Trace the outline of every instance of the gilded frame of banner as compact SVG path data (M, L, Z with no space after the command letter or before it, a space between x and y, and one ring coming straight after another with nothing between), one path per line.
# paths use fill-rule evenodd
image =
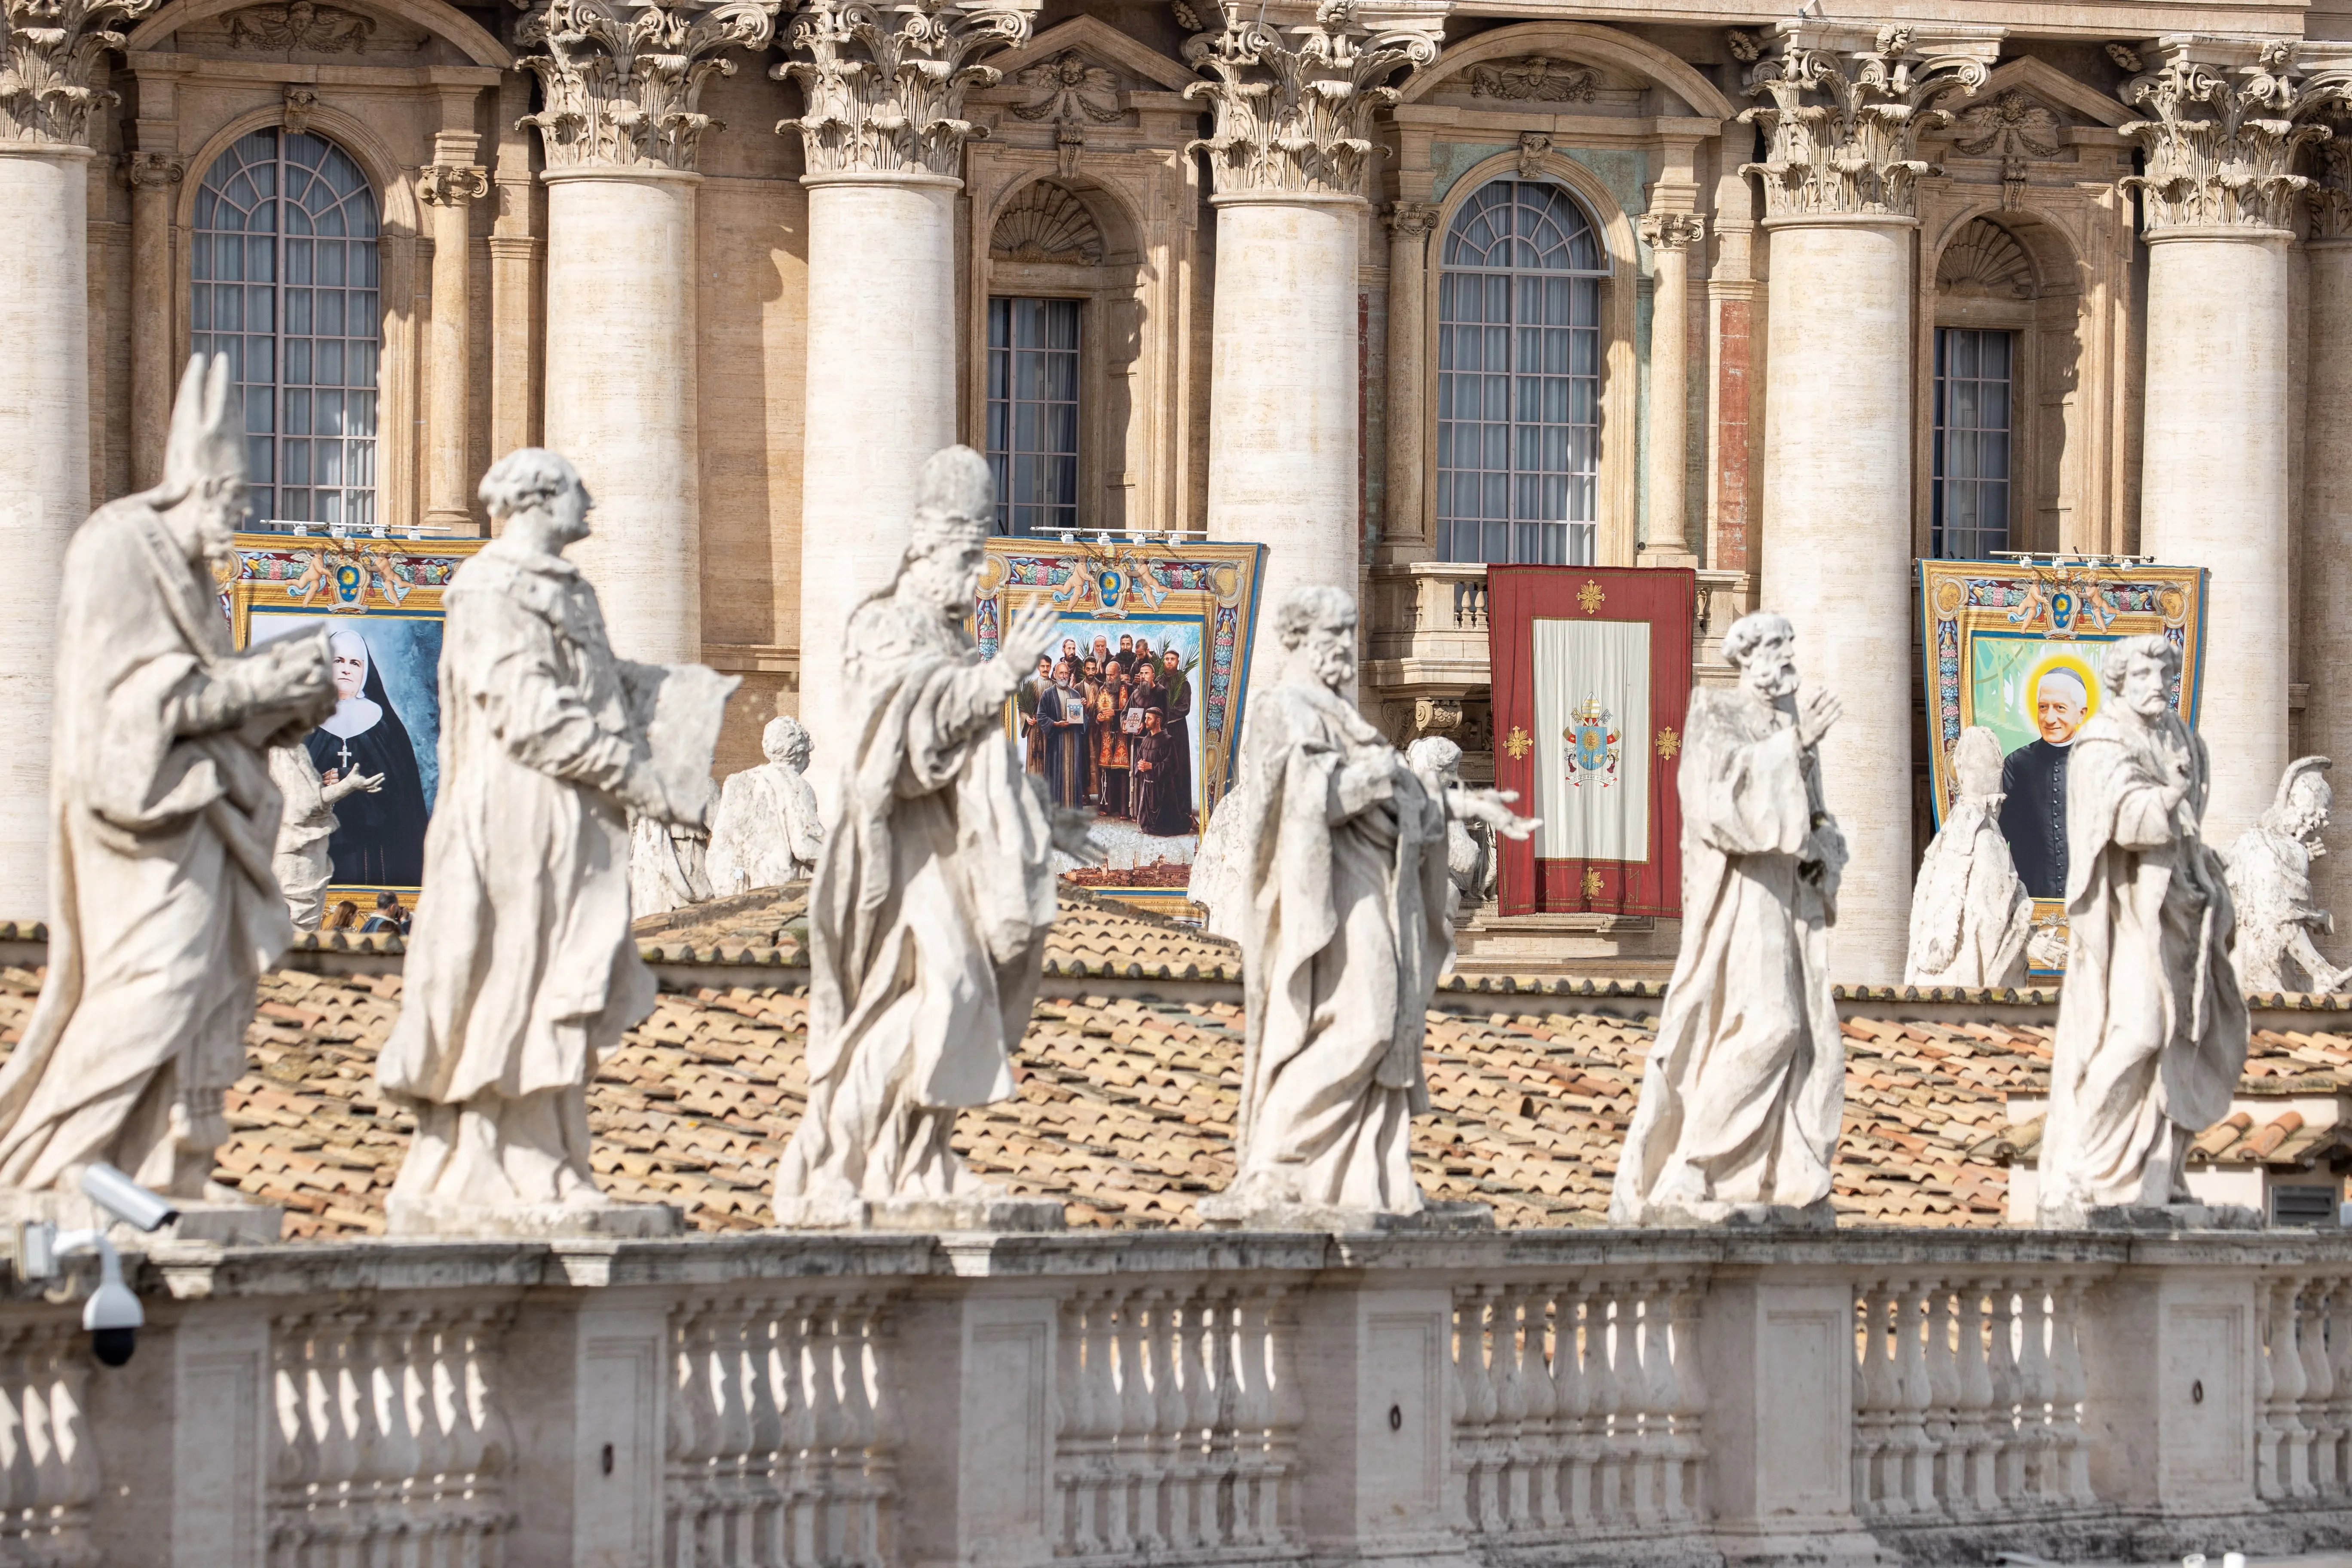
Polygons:
M2207 581L2204 569L2059 557L2010 562L1920 560L1916 564L1928 721L1929 794L1934 823L1941 827L1957 791L1952 752L1963 730L1980 724L1994 731L2006 754L2037 738L2032 708L2042 674L2063 666L2099 692L2095 645L2134 636L2160 634L2181 652L2181 679L2170 695L2176 710L2193 729L2198 724ZM2063 973L2063 899L2036 896L2031 973L2042 979Z
M1193 781L1194 844L1234 780L1248 684L1253 633L1266 550L1262 544L1195 542L1176 543L1111 536L1106 539L992 538L976 596L971 628L984 658L995 658L1001 628L1032 603L1050 605L1084 649L1097 634L1115 639L1120 631L1197 650L1198 667L1192 671L1197 769ZM1171 914L1186 911L1191 851L1181 863L1161 859L1149 866L1112 866L1064 873L1066 879L1100 894ZM1014 705L1007 704L1007 733L1016 733ZM1114 835L1126 825L1108 824Z
M478 539L425 541L239 531L235 537L233 559L215 572L220 605L237 648L251 647L257 631L278 622L288 632L309 625L351 626L369 640L371 662L383 665L378 678L400 693L391 703L411 742L427 808L437 788L438 664L444 590L457 569L485 542ZM404 879L334 882L328 890L330 905L348 898L365 914L379 892L389 891L413 908L420 884ZM421 830L414 845L403 847L421 863Z

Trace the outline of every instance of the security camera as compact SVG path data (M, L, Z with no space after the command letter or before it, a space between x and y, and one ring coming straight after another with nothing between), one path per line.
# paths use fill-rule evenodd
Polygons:
M102 1229L59 1230L49 1221L35 1221L22 1226L16 1258L20 1278L35 1282L54 1279L60 1271L58 1259L78 1252L96 1252L100 1263L100 1282L84 1308L83 1327L90 1332L92 1353L102 1365L118 1368L127 1363L134 1353L136 1331L143 1324L143 1309L124 1282L120 1257ZM144 1191L126 1182L135 1193Z
M103 1162L93 1162L85 1166L80 1184L82 1192L118 1219L143 1232L152 1232L178 1218L178 1211L164 1198L142 1185L112 1165Z

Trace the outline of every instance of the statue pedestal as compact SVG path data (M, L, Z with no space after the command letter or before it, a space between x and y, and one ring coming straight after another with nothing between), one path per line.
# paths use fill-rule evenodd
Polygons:
M2174 1232L2263 1229L2263 1216L2254 1208L2233 1205L2176 1204L2160 1206L2097 1206L2076 1211L2062 1211L2041 1218L2043 1227L2077 1226L2093 1231L2169 1234Z
M398 1237L548 1238L579 1237L647 1238L680 1235L685 1229L681 1210L667 1204L555 1205L493 1205L435 1198L405 1199L395 1196L387 1200L388 1234Z
M1828 1199L1805 1205L1739 1204L1704 1200L1651 1205L1641 1225L1643 1229L1717 1229L1773 1231L1831 1232L1836 1228L1835 1211Z
M1410 1214L1256 1198L1227 1193L1202 1198L1195 1207L1208 1228L1288 1232L1321 1232L1344 1234L1486 1231L1494 1229L1492 1206L1476 1202L1427 1203L1422 1210Z
M1013 1232L1060 1231L1066 1227L1062 1201L992 1195L873 1200L856 1196L810 1195L779 1196L774 1203L776 1226L781 1229L862 1230L929 1232L967 1231Z
M152 1232L142 1232L121 1221L79 1191L0 1191L0 1226L12 1233L19 1225L46 1221L64 1229L103 1229L116 1247L143 1250L163 1242L207 1242L225 1246L273 1243L281 1238L284 1211L281 1206L238 1202L233 1189L208 1184L208 1193L226 1194L199 1200L169 1199L180 1213L174 1221Z

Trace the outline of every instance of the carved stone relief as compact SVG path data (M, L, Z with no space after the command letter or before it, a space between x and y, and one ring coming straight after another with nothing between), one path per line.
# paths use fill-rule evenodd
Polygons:
M517 41L545 49L520 59L540 80L545 107L519 122L539 129L550 167L657 165L689 171L695 166L700 136L719 123L698 110L701 91L711 75L732 75L736 66L719 52L733 45L756 52L768 47L780 0L745 0L701 12L629 4L627 0L545 0L518 24Z
M2032 298L2035 291L2035 276L2030 258L2015 237L1998 225L1979 218L1969 223L1945 249L1937 262L1937 283L1939 291L1955 297L2022 300Z
M2307 192L2311 215L2311 239L2328 240L2352 237L2352 121L2334 121L2331 140L2315 145L2310 164L2314 180Z
M292 0L289 4L256 6L232 13L227 19L229 47L236 49L303 51L318 53L364 53L377 25L374 19L336 7L313 4L309 0Z
M1288 40L1237 0L1227 0L1221 9L1222 26L1194 35L1183 47L1185 60L1212 79L1186 88L1187 97L1209 99L1214 117L1213 135L1191 145L1208 151L1216 192L1287 192L1359 195L1373 146L1369 137L1370 114L1398 100L1398 90L1385 84L1399 70L1425 67L1437 58L1438 41L1424 30L1392 30L1371 36L1355 22L1353 0L1326 0L1314 24L1288 28Z
M1101 233L1090 211L1069 191L1050 182L1040 181L1022 189L999 215L991 232L991 254L994 258L1015 261L1093 265L1100 261L1105 247Z
M2028 160L2054 158L2060 152L2061 123L2058 116L2038 100L2011 89L1961 113L1956 122L1954 146L1968 156L1997 156L2001 159L2005 209L2019 210L2022 208Z
M2213 66L2195 58L2188 47L2173 49L2157 68L2130 80L2120 92L2124 101L2148 112L2151 117L2122 127L2145 151L2145 173L2123 179L2123 188L2141 192L2149 232L2181 226L2229 226L2289 230L2296 203L2312 180L2289 172L2298 148L2328 138L2326 126L2294 119L2298 110L2315 106L2301 89L2293 45L2276 41L2263 45L2252 65Z
M282 122L286 130L296 134L306 133L318 103L317 92L310 89L288 85L284 89L282 97Z
M92 112L119 101L118 94L90 86L94 62L102 52L123 49L126 38L116 24L135 20L153 11L161 0L0 0L0 21L5 21L5 45L0 45L0 142L89 144Z
M1471 95L1510 100L1532 100L1547 102L1592 102L1601 84L1600 73L1591 68L1541 57L1530 57L1521 59L1474 66L1468 73Z
M1747 90L1767 101L1741 113L1741 121L1760 126L1768 139L1766 158L1742 170L1761 178L1769 216L1827 214L1916 215L1916 183L1932 168L1916 155L1921 133L1951 122L1952 114L1933 105L1951 92L1972 93L1990 75L1984 50L1915 51L1911 28L1888 26L1878 30L1873 47L1849 53L1790 42L1778 52L1759 58L1747 73Z
M801 119L778 122L778 134L795 128L803 134L806 168L812 173L904 171L953 176L960 173L963 143L982 132L962 117L966 91L998 84L1001 71L968 61L983 48L1018 45L1030 36L1030 16L1009 6L983 4L967 9L940 0L919 0L886 10L856 0L816 0L793 23L791 47L808 56L773 68L771 76L800 84L807 107Z
M1106 68L1092 63L1076 50L1071 49L1016 72L1013 82L1034 95L1026 101L1011 107L1013 117L1029 121L1051 121L1055 132L1058 172L1066 178L1073 177L1085 143L1087 123L1116 124L1124 116L1118 100L1122 80Z

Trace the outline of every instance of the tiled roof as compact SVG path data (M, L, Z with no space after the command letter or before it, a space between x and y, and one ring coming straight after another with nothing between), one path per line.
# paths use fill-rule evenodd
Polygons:
M1023 1194L1063 1197L1074 1226L1192 1226L1194 1201L1229 1181L1242 1035L1234 1002L1098 995L1039 1003L1021 1050L1019 1099L964 1116L958 1138L977 1170ZM1568 997L1446 992L1431 1013L1427 1051L1434 1112L1414 1125L1416 1168L1431 1197L1487 1201L1504 1226L1601 1224L1653 1027L1650 1018L1613 1016ZM773 1164L803 1109L803 994L787 974L775 985L666 989L657 1010L607 1061L590 1095L597 1173L617 1198L677 1202L698 1229L748 1229L767 1226ZM373 1059L398 1009L399 974L267 974L249 1042L253 1065L228 1099L233 1136L221 1153L220 1179L288 1207L290 1237L326 1237L381 1231L383 1201L412 1129L408 1118L375 1097ZM1848 1223L1986 1226L2002 1223L2010 1142L2003 1095L2046 1092L2049 1028L2017 1022L1927 1023L1852 1016L1845 1025L1850 1090L1834 1197ZM2336 1089L2352 1068L2352 1036L2264 1030L2256 1034L2246 1093ZM0 970L0 1046L14 1045L38 985L35 972ZM1211 940L1143 915L1135 918L1171 962ZM1079 911L1055 944L1076 958L1115 915Z

